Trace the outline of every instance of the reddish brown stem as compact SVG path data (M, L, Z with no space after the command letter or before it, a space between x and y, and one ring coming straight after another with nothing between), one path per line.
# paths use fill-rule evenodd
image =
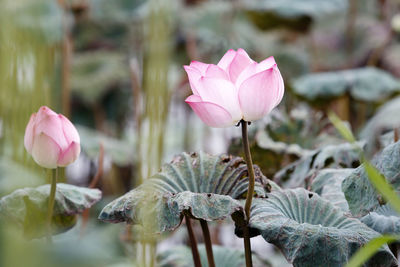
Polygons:
M193 259L195 267L202 267L200 259L200 256L198 251L196 237L195 237L189 216L185 215L185 219L191 246Z
M209 267L215 267L214 257L213 255L212 244L209 230L207 221L203 220L200 220L201 226L203 233L204 240L207 254L208 264L209 262Z

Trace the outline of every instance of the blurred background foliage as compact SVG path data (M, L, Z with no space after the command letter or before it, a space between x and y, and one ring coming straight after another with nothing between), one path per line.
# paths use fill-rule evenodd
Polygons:
M395 130L386 140L379 135L399 128L400 54L400 3L395 0L264 0L260 1L186 0L167 1L161 0L0 0L0 197L20 188L48 183L49 175L37 166L23 148L23 134L30 115L44 104L65 114L76 124L82 140L82 156L62 173L62 181L88 187L98 173L100 177L94 186L103 190L103 200L94 206L88 215L81 217L73 229L57 237L51 250L23 242L11 226L0 223L0 266L48 266L115 266L136 266L153 265L154 244L145 245L135 242L135 229L121 225L107 225L96 220L104 204L130 190L159 169L162 162L169 161L173 155L185 151L203 150L215 154L228 152L241 156L240 129L212 129L204 125L183 101L190 93L187 77L182 67L192 60L214 63L230 48L243 48L258 62L273 54L284 78L286 91L283 103L264 120L253 123L250 128L253 158L266 176L284 187L312 187L312 180L324 169L356 168L360 164L357 152L338 135L327 118L327 112L333 110L350 125L368 151L376 152L397 134ZM283 256L265 242L255 238L253 247L271 266L286 266ZM241 240L227 235L230 224L221 222L212 226L213 243L241 248ZM172 235L160 235L157 247L161 260L171 245L187 244L186 232L178 230Z

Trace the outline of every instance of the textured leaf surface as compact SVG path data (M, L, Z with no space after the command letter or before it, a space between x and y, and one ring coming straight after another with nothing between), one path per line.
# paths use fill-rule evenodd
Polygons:
M362 218L360 220L365 224L376 231L382 234L400 234L400 218L398 214L387 204L378 208L374 211L368 214Z
M203 219L208 221L222 219L237 211L242 211L242 204L235 199L244 198L248 186L247 167L242 158L229 156L212 156L202 152L193 154L183 153L173 159L171 163L163 165L161 171L145 181L142 185L110 203L104 208L99 216L101 220L115 223L125 221L132 224L141 224L151 232L161 232L167 230L172 230L179 226L184 212L197 219ZM255 167L256 177L256 195L265 196L265 189L270 190L270 186L260 171L258 167Z
M296 94L310 101L321 99L332 99L343 95L348 92L354 99L367 102L378 102L383 100L400 91L400 85L398 81L387 72L371 67L359 69L320 73L308 74L297 79L293 83L293 89Z
M187 247L182 246L180 247L175 247L164 252L158 255L158 260L160 267L190 267L194 266L191 249ZM215 265L219 267L240 267L245 266L245 256L243 250L234 249L213 245L213 250ZM203 244L198 246L202 266L207 267L208 264L205 247ZM261 260L260 258L253 254L253 267L266 267L271 266L266 262Z
M259 230L264 239L280 248L286 259L295 266L343 266L358 249L379 234L366 226L358 220L346 217L341 211L315 193L300 188L287 190L271 192L266 199L255 199L251 213L250 226ZM368 262L367 266L396 266L396 260L386 245Z
M350 210L354 216L365 216L367 213L376 209L384 203L382 196L378 194L374 187L369 180L363 164L356 169L343 181L342 188L348 202ZM400 187L400 142L398 142L388 146L378 155L371 162L393 187L397 193L399 193Z
M35 188L29 188L19 189L8 195L0 199L0 218L15 224L22 228L25 235L29 238L39 237L45 234L45 225L48 203L48 197L50 193L50 185L46 184ZM101 196L101 192L97 189L92 189L59 183L57 187L53 217L53 227L54 232L62 232L74 225L76 221L75 215L82 212L100 200Z
M342 190L342 183L345 178L354 170L346 168L347 169L324 169L316 173L311 186L312 191L317 193L323 198L327 200L334 205L340 208L344 212L348 212L349 210L348 204Z
M344 143L339 145L328 145L317 150L312 151L306 154L298 160L289 165L281 170L275 175L274 180L280 184L287 188L304 187L305 185L305 181L317 170L329 167L330 168L347 168L359 166L359 153L357 147L349 143ZM361 146L364 144L360 143L358 144Z

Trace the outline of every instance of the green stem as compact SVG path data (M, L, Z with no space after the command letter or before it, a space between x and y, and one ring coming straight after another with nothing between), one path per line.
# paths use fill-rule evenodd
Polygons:
M205 244L208 262L208 266L211 267L215 267L214 257L213 255L212 244L210 236L210 234L207 221L203 220L200 220L202 230Z
M195 237L191 223L191 221L188 215L184 215L189 236L192 253L194 264L195 267L202 267L199 253L198 251L196 237Z
M154 267L155 266L156 252L156 242L151 242L150 245L150 267Z
M146 259L147 255L146 257L146 251L147 247L145 242L143 242L145 241L141 242L142 250L142 266L147 266L146 261L147 263Z
M251 156L249 143L248 138L248 133L247 128L248 122L241 120L242 130L242 135L243 147L248 170L249 182L248 190L245 204L246 224L244 228L244 242L246 262L246 267L252 267L251 248L250 238L249 231L247 224L249 223L250 217L250 211L253 197L254 193L255 179L255 175Z
M48 205L47 218L47 222L46 220L47 226L47 242L50 243L52 242L52 229L51 231L52 226L51 226L53 214L54 206L55 202L55 198L57 181L58 172L58 168L56 168L52 170L52 177L50 193Z

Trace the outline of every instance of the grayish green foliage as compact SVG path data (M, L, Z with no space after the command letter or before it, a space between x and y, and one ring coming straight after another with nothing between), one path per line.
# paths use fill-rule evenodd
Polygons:
M343 266L358 249L379 234L366 226L358 220L346 217L342 211L315 193L310 192L304 189L300 188L271 192L266 199L255 199L252 207L250 223L251 227L259 230L264 239L280 248L286 259L296 267L303 266ZM365 266L395 266L397 260L385 245Z
M114 86L121 83L121 81L129 81L128 60L121 54L116 52L96 51L94 52L89 52L81 53L74 58L71 75L71 88L74 94L83 101L90 104L97 103L104 94Z
M387 130L392 130L400 127L400 97L398 97L384 104L378 111L368 122L364 128L361 133L361 137L367 139L369 144L375 144L377 140L375 140L378 135L379 137L381 133Z
M175 247L163 252L158 255L158 259L160 267L190 267L194 266L191 249L187 247L182 246L180 247ZM219 267L240 267L245 266L245 255L243 250L233 249L225 247L214 245L213 250L215 265ZM198 246L201 262L203 267L208 267L208 264L205 247L203 244ZM257 255L253 254L253 267L267 267L271 266L268 262L261 260Z
M111 157L112 161L118 165L123 166L131 164L134 160L133 154L134 154L131 148L134 147L133 140L132 142L121 140L107 136L83 126L79 126L77 129L80 135L81 139L81 145L84 152L93 160L97 160L99 154L100 144L102 144L104 148L104 152L107 156Z
M45 225L48 203L48 199L50 192L50 185L46 184L35 188L27 188L19 189L8 195L0 199L0 218L19 227L23 230L25 236L29 238L42 237L45 233ZM60 183L57 186L53 216L52 222L53 226L53 232L57 233L62 232L72 227L76 222L75 215L82 212L100 200L101 196L101 192L97 189L92 189Z
M348 212L349 210L348 204L342 191L342 183L345 178L354 170L346 168L344 169L324 169L316 173L311 186L312 191L317 193L323 198L329 201L334 205L340 208L344 212Z
M145 181L142 185L110 203L104 208L99 216L100 220L116 223L125 221L132 224L141 224L150 232L161 232L175 229L180 225L183 212L196 219L201 219L209 221L223 219L236 212L243 212L242 204L235 199L244 198L248 186L247 167L242 158L224 155L220 156L212 156L201 152L191 154L183 153L173 159L171 163L163 165L161 171ZM270 186L256 165L255 169L256 177L256 194L264 197L266 189L270 191Z
M383 197L379 195L369 180L363 165L362 165L356 169L347 177L345 179L342 184L342 188L348 202L350 210L354 216L364 216L369 212L375 210L384 203ZM400 189L400 141L385 147L380 154L374 157L372 163L394 188L397 193Z
M0 157L0 197L10 193L19 188L29 186L37 186L43 183L43 179L31 170L20 164L6 157Z
M294 188L297 187L304 187L307 181L316 170L318 170L329 167L330 168L346 168L358 166L359 162L359 154L358 149L355 145L348 143L344 143L339 145L329 145L313 151L306 154L298 160L289 165L281 170L275 175L274 180L286 187ZM359 145L363 145L361 142Z
M246 2L245 9L249 14L251 19L255 22L256 25L262 29L268 29L278 27L286 27L297 30L306 30L315 19L346 10L347 6L347 1L343 0L305 0L301 1L291 0L279 0L281 1L265 0L260 1L253 0Z
M329 101L348 93L356 100L368 102L378 102L386 99L396 93L400 92L400 83L395 78L385 71L370 67L356 69L331 72L308 74L297 79L292 83L293 89L296 94L310 101L321 100L325 99Z
M17 4L9 2L4 2L2 10L6 11L8 15L16 17L16 25L18 28L19 32L33 34L40 40L50 44L54 44L58 42L62 39L62 10L57 3L52 1L39 0L34 2L23 2L21 1Z
M91 0L90 4L91 4L90 12L91 18L103 22L103 24L109 24L114 22L125 23L127 24L132 22L138 15L137 9L147 1L141 0L115 0L111 1L105 0Z
M368 214L362 218L360 220L365 224L376 231L382 234L400 234L400 218L398 214L387 204L383 206L381 206L374 211Z

